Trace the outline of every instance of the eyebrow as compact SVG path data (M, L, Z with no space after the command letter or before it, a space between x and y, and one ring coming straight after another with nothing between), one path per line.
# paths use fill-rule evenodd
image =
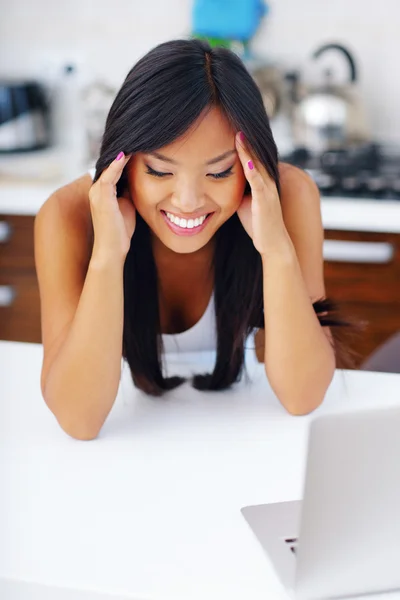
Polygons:
M215 164L228 157L236 153L236 149L231 149L233 150L229 150L222 154L218 156L211 159L204 164L208 165L212 165ZM176 165L179 164L178 162L170 158L169 158L158 152L154 151L154 152L149 153L149 156L152 156L162 161L172 164Z

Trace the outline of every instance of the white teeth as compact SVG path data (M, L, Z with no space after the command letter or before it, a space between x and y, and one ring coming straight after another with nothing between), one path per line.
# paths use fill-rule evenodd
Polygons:
M182 228L187 228L191 229L200 225L204 222L207 216L208 215L203 215L203 216L199 218L186 220L187 219L181 218L180 218L166 211L166 215L170 221Z

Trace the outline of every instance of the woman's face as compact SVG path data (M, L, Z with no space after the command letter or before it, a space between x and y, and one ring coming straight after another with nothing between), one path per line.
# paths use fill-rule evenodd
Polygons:
M226 118L218 109L213 108L193 126L182 137L150 154L139 153L133 156L126 167L130 193L137 210L159 240L172 251L179 253L189 253L197 251L208 243L220 226L234 214L241 203L246 182L241 164L235 148L234 132Z

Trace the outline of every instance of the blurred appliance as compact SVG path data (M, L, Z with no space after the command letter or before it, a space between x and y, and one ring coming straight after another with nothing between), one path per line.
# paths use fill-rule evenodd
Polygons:
M33 81L0 80L0 153L14 153L39 150L48 147L51 141L51 131L49 115L49 103L44 88L40 83Z
M270 119L275 118L285 107L285 76L283 71L278 64L263 62L259 61L258 63L251 63L246 65L252 76L259 88L261 93L266 111Z
M90 165L95 164L99 156L102 139L108 114L118 90L102 80L95 80L84 88L82 92L83 115L85 134L87 138L86 144L87 146L87 157Z
M372 143L344 148L327 150L320 153L314 153L306 148L298 148L286 155L281 155L281 160L307 170L318 186L322 196L327 197L400 201L400 146L394 146Z
M336 83L333 71L327 68L324 73L325 81L316 87L308 86L300 80L300 74L295 72L288 74L287 78L291 84L292 118L293 142L295 146L305 147L312 151L321 151L340 148L356 144L363 144L371 140L366 121L364 108L357 87L357 71L354 59L346 48L336 43L331 43L322 46L314 52L312 58L316 60L329 51L339 52L347 61L349 68L349 81L342 83Z

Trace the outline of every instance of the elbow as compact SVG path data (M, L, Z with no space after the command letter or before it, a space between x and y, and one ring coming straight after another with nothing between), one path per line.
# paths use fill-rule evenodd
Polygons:
M84 424L75 420L73 422L69 421L66 422L56 417L59 424L63 431L70 437L77 440L82 441L90 441L94 440L99 436L100 430Z
M98 437L98 433L94 434L90 432L75 432L69 433L66 431L67 434L72 438L79 441L90 441L94 440Z
M54 407L60 404L55 402L46 393L46 388L42 389L42 394L46 404L53 414L62 430L69 436L77 440L88 441L96 439L100 432L101 427L94 427L92 422L88 423L86 419L73 416L70 414L61 414L64 412Z
M100 432L103 422L99 425L95 424L92 418L84 414L72 414L71 408L66 410L62 408L68 404L65 398L60 398L60 394L49 385L49 378L42 375L41 382L41 386L42 396L47 406L53 414L62 430L69 436L77 440L86 441L90 441L96 439Z
M322 399L313 403L307 402L307 404L299 402L294 402L290 403L282 401L283 406L290 415L295 416L305 416L312 413L315 410L322 404L323 398Z
M316 369L314 368L306 374L302 373L297 377L291 380L286 377L281 377L278 382L271 377L268 378L272 388L280 402L289 414L295 416L304 416L310 414L322 404L333 378L335 371L335 362L333 352L328 360L321 366Z
M318 391L314 389L300 391L286 391L283 393L276 392L277 397L287 412L293 416L304 416L310 414L321 405L325 397L328 386L328 384Z
M285 388L284 391L282 388L274 390L275 394L282 405L289 414L293 416L304 416L310 414L321 405L325 397L330 381L330 380L317 386L316 384L298 389L293 389L293 386L289 389Z

